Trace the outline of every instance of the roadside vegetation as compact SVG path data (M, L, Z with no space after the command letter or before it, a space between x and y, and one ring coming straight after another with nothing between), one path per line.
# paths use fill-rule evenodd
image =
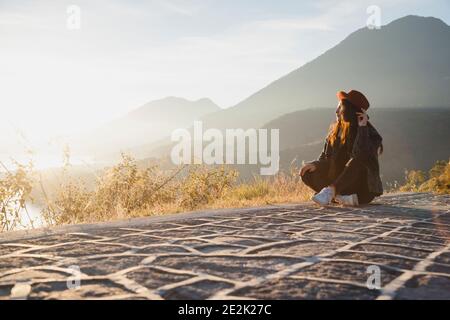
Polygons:
M238 183L238 172L226 166L204 166L200 165L182 166L170 171L162 171L159 167L155 166L140 168L136 160L124 154L121 161L116 165L106 170L99 176L93 189L88 189L82 181L66 176L55 192L47 196L46 205L43 211L43 216L48 224L60 224L104 221L134 217L139 217L204 209L252 206L283 202L296 202L305 200L310 194L306 187L298 181L295 168L289 174L281 173L271 178L265 179L255 178L249 183Z
M14 163L14 169L8 169L4 164L0 162L0 232L14 230L23 223L23 215L28 215L27 207L26 205L27 201L32 200L31 195L33 184L33 165L31 162L25 165Z
M256 177L246 182L241 182L237 171L227 166L205 166L199 165L181 166L171 170L162 170L157 165L142 166L133 158L124 154L121 160L114 166L98 171L88 179L84 179L71 168L69 156L67 153L63 168L59 172L59 176L50 184L47 176L35 170L31 161L25 165L16 163L14 168L9 169L0 162L0 232L14 230L24 225L24 217L28 222L26 227L33 227L33 221L28 212L27 204L37 201L41 209L40 218L44 220L46 225L88 223L196 210L258 206L281 203L292 203L306 201L313 194L298 178L298 168L292 166L288 172L281 172L269 178ZM405 192L431 192L439 194L450 194L450 162L439 161L427 172L416 170L407 171L405 184L395 190Z
M448 161L437 161L433 167L427 172L419 170L411 170L406 172L406 181L404 185L399 188L400 191L407 192L432 192L438 194L450 194L450 160Z
M133 158L124 154L120 162L95 174L89 181L72 172L69 158L61 170L56 183L49 184L45 176L33 170L32 164L25 166L18 165L14 171L2 173L0 184L1 189L0 197L3 201L0 215L2 231L14 230L14 225L20 224L28 202L38 200L42 209L40 214L47 225L54 225L97 222L136 217L140 217L197 210L265 205L279 203L300 202L308 199L311 193L305 185L299 181L298 168L292 167L289 172L281 172L275 176L265 179L257 177L248 182L240 182L238 172L232 168L225 166L205 166L199 165L181 166L171 170L162 170L157 166L142 166Z

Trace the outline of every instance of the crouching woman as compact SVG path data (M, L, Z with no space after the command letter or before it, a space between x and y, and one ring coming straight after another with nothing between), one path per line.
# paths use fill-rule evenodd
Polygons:
M318 160L308 163L301 168L300 173L302 181L316 192L312 200L322 206L329 205L332 201L348 206L356 206L370 203L375 197L380 196L383 192L379 169L378 155L383 152L382 137L368 120L367 111L370 103L362 93L353 90L348 93L338 92L339 103L336 112L336 122L331 125L323 151Z

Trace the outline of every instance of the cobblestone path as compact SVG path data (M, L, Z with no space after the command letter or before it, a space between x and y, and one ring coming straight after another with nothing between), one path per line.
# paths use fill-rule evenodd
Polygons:
M359 208L346 208L335 206L320 208L310 203L249 209L237 209L174 215L100 224L61 227L48 230L0 234L0 299L431 299L450 299L450 197L425 194L394 194L381 197L374 204ZM379 270L380 287L369 289L366 281L373 283Z

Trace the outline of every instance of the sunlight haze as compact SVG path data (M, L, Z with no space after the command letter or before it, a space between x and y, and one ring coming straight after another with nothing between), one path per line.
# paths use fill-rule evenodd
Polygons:
M39 140L86 131L118 117L152 100L173 96L194 100L207 97L223 108L233 106L273 81L306 63L341 41L351 32L364 26L368 17L366 10L372 1L360 1L357 6L353 1L286 1L282 3L266 1L226 1L200 0L178 1L173 0L161 1L28 1L0 1L0 103L3 119L7 119L6 126L11 132L19 130L33 140ZM433 15L449 23L449 5L447 1L400 1L377 1L382 10L382 25L405 14ZM81 10L81 29L72 31L66 27L68 5L77 5Z

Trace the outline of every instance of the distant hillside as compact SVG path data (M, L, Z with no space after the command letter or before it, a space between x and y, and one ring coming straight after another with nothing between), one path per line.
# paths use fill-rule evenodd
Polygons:
M335 95L338 90L357 89L365 93L373 105L379 107L411 107L450 106L450 27L441 20L430 17L407 16L394 21L378 30L361 29L353 33L336 46L314 60L267 86L232 108L204 117L207 126L216 128L259 127L269 121L289 112L309 108L323 107L328 108L333 107L337 104Z
M84 151L101 158L113 154L117 154L121 151L126 151L143 144L152 143L170 135L173 130L179 128L183 128L191 126L194 121L208 114L216 112L221 109L214 102L206 98L195 101L191 101L181 98L173 97L169 97L159 100L153 101L142 106L123 117L115 120L97 129L80 139L75 145Z
M379 158L384 182L403 182L405 169L416 169L427 170L438 160L445 160L450 158L450 108L382 108L372 107L369 111L370 121L378 129L384 140L385 153ZM263 128L280 130L280 168L285 171L292 163L300 167L302 162L316 159L321 153L329 127L335 118L335 109L321 108L302 110L287 114L265 124ZM240 171L240 177L245 180L259 174L259 167L255 165L237 165L234 167ZM160 145L154 150L154 154L163 159L167 165L170 151L173 144L166 143ZM142 156L139 152L134 155Z
M385 153L379 158L383 177L385 182L394 180L403 181L405 169L417 169L426 170L434 165L436 160L448 160L450 156L450 108L413 108L409 109L397 108L373 108L369 111L371 123L375 126L382 136L384 141ZM285 115L268 123L264 127L269 129L276 128L280 129L281 168L287 168L294 158L298 159L296 164L300 165L302 160L312 160L317 158L322 150L325 138L330 124L334 117L334 109L316 109L299 111Z
M222 110L208 100L187 103L184 99L169 98L151 103L96 132L88 137L100 137L103 145L110 146L108 152L128 151L140 158L167 156L171 144L169 139L171 131L176 127L191 127L194 120L201 117L205 128L258 128L278 117L298 110L324 108L332 108L337 104L336 91L341 90L358 89L366 94L372 105L378 108L450 107L450 26L438 19L430 17L407 16L394 21L378 30L361 29L351 34L339 44L314 60L267 86L232 108ZM197 113L190 113L199 102L206 104L206 108L198 107L201 111ZM185 108L186 103L192 107Z
M339 44L314 60L269 85L232 108L221 110L208 99L194 102L173 98L157 101L141 108L92 135L97 140L99 136L106 146L117 154L118 150L129 151L140 159L161 157L167 159L172 145L169 139L172 130L179 127L191 127L194 120L201 117L204 122L204 128L256 128L265 127L281 129L281 166L285 169L294 158L310 160L318 156L323 145L323 139L334 116L334 108L337 104L336 91L354 88L363 91L371 102L370 114L374 123L385 139L386 151L381 160L384 181L402 180L405 169L428 169L437 160L448 159L450 147L450 58L450 27L439 19L414 16L408 16L394 21L378 30L361 29L351 34ZM259 169L248 166L239 166L243 177L250 177L252 173L257 173Z

